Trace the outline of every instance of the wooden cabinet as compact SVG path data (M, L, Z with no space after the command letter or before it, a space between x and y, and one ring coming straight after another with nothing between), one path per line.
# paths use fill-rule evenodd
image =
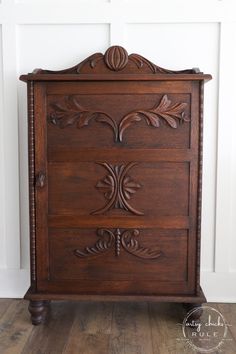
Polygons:
M203 82L212 78L194 69L175 72L160 68L138 54L128 55L124 48L116 46L108 49L105 54L96 53L74 67L62 71L36 70L31 74L21 76L21 80L27 81L28 89L30 221L31 259L31 286L25 297L30 300L30 310L34 325L43 320L49 300L57 299L100 300L133 300L170 301L188 303L199 303L206 301L199 284L202 149L203 103Z

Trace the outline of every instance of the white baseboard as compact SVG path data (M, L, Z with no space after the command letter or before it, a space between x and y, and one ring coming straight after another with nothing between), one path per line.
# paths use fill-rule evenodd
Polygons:
M0 269L0 297L3 298L23 298L23 297L28 289L30 284L30 275L29 270L23 269Z
M226 272L228 273L220 272L215 273L213 272L201 272L201 285L208 302L219 302L236 303L236 272Z
M221 302L236 303L236 272L226 273L219 273L207 272L205 271L201 273L201 285L208 301L209 302ZM30 277L29 270L23 269L0 269L0 298L22 298L25 294L29 287L30 281Z

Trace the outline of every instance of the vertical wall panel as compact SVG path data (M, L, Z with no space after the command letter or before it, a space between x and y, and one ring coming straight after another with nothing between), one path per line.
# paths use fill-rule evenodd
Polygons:
M219 27L218 23L171 23L159 24L143 23L141 24L132 24L126 25L126 37L125 44L130 51L139 51L147 56L151 60L161 66L175 70L179 70L188 67L199 67L202 71L207 72L211 71L214 76L214 81L210 83L212 85L217 83L216 77L218 69L218 41Z
M3 88L2 55L3 55L2 50L2 28L0 25L0 268L5 266L5 261L6 261L5 257L6 253L5 244L5 190L4 188L5 184L4 161L4 147L3 138L4 134L3 127L4 127L3 120Z
M51 5L55 6L55 3L58 7L61 4L68 4L72 5L77 3L78 5L78 0L15 0L15 3L18 4L40 4L45 3L50 6ZM108 0L79 0L80 3L86 3L84 2L91 4L92 5L105 3L110 1Z
M21 25L18 29L18 50L19 54L18 65L18 70L25 72L30 72L34 68L40 67L55 70L59 70L66 67L69 67L78 63L86 57L97 51L105 51L109 43L109 24L87 24L75 25L71 24L65 25L50 25Z
M231 210L231 232L229 240L229 244L228 244L230 252L230 271L235 273L236 275L236 216L235 218L236 212L236 140L235 136L236 128L236 119L233 119L232 135L231 156L231 188L232 186L231 193L231 206L230 204ZM234 116L235 118L236 116L236 112ZM235 98L236 96L236 91L235 93Z
M235 137L236 127L236 106L235 102L236 92L235 82L236 78L236 46L231 44L236 42L236 22L232 23L224 22L221 25L220 71L219 94L219 122L218 126L217 181L216 218L216 245L215 270L218 272L227 272L229 271L236 272L236 180L236 141Z
M20 266L20 221L19 198L19 156L18 133L17 96L17 85L16 62L16 41L15 24L9 21L2 24L2 45L3 55L2 59L3 67L3 132L4 154L4 163L5 183L4 187L5 201L5 213L6 247L5 251L7 268L14 268L18 269Z

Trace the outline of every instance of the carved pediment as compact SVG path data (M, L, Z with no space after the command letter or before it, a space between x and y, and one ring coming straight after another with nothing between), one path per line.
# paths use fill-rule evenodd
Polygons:
M41 69L36 69L33 73L42 74L106 74L113 73L136 74L151 74L149 73L158 74L194 74L199 73L199 69L190 69L178 71L175 71L162 68L154 64L142 56L138 54L132 54L128 55L127 51L123 47L119 46L110 46L104 54L100 53L96 53L90 56L84 60L80 63L70 68L58 71L45 70Z

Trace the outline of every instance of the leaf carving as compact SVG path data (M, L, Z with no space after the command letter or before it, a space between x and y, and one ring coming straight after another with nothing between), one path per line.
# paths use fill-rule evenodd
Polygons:
M85 126L89 125L90 120L95 117L95 113L87 111L85 111L81 113L78 120L77 121L77 128L79 128L79 129Z
M161 100L159 104L157 104L153 107L153 111L155 112L160 111L164 111L168 108L171 103L172 102L168 99L167 95L164 95Z
M110 250L114 244L115 238L114 234L109 230L107 229L97 229L97 234L100 239L96 242L94 246L90 247L86 247L84 251L79 250L79 249L74 250L74 254L79 257L83 257L99 255L99 254L104 253Z
M160 256L164 254L158 249L152 250L148 248L140 246L138 241L133 238L139 236L139 230L136 229L132 231L128 230L124 231L124 232L121 237L121 243L124 249L131 254L144 259L155 259L160 257Z
M134 113L127 114L121 121L119 125L119 140L122 141L123 132L133 123L135 122L139 122L142 118L140 117L138 113L136 115L135 111Z
M136 110L132 112L127 114L121 121L119 125L119 141L123 141L123 133L132 123L137 122L144 118L147 124L156 128L160 127L161 119L165 122L172 128L176 129L178 126L177 122L181 123L185 121L186 122L190 121L185 118L185 113L184 111L187 105L186 103L177 103L172 105L171 101L168 99L167 95L164 95L159 103L156 104L153 108L146 110Z
M86 247L83 252L79 249L74 250L74 255L81 258L85 258L85 257L101 255L111 250L113 246L115 246L116 256L120 256L120 246L130 254L143 259L151 260L156 259L164 255L162 251L158 248L152 249L146 247L140 246L139 242L135 238L139 236L140 233L138 229L130 230L124 230L123 233L118 228L114 232L108 229L98 229L97 232L99 239L94 246Z
M101 114L101 113L97 115L96 121L100 122L105 123L111 126L113 130L115 137L115 141L119 140L118 139L118 127L116 121L106 114L105 113Z
M98 111L91 111L87 110L80 105L78 101L74 95L70 95L65 97L64 105L57 103L52 103L50 106L54 109L50 114L48 119L50 123L57 126L62 129L68 126L76 125L78 129L85 127L83 126L88 126L91 120L94 119L99 122L105 123L111 127L114 132L114 136L118 137L118 128L116 122L109 115L104 112Z
M149 109L137 110L130 112L122 118L119 124L109 115L105 112L99 111L91 111L82 107L74 95L67 96L65 99L64 105L60 103L52 103L51 106L53 109L49 116L49 122L52 124L57 126L62 129L66 127L75 125L79 129L88 126L92 119L99 122L109 125L112 130L113 130L115 142L122 141L125 130L131 125L144 119L147 125L157 128L161 126L161 121L163 121L172 128L175 129L178 127L178 123L189 122L189 119L186 119L185 114L186 103L177 103L173 104L166 94L160 99L162 100ZM99 61L100 57L98 57Z
M160 125L160 120L158 116L153 112L149 111L139 111L139 114L143 115L145 118L147 124L152 126L155 127L159 127Z

